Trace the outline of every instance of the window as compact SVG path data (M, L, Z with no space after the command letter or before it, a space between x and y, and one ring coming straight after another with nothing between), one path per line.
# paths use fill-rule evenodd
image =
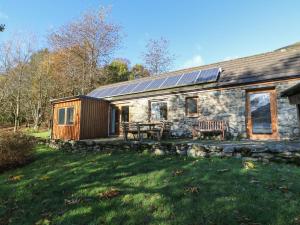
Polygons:
M65 108L62 108L58 110L58 123L59 125L63 125L65 122Z
M74 108L73 107L71 108L67 108L67 111L66 124L70 124L69 125L74 123Z
M199 98L195 97L189 97L187 98L186 99L186 115L189 116L197 116L198 112L197 99Z
M250 139L260 140L267 139L279 139L278 133L277 114L277 97L276 90L272 88L268 89L247 90L246 102L247 130L247 134Z
M252 133L255 134L271 134L272 132L271 108L270 105L270 94L266 92L267 93L256 93L250 94L250 107L252 123Z
M124 122L129 122L129 106L122 106L121 111L121 121Z
M74 107L70 107L66 108L62 108L58 109L58 124L61 125L70 125L74 124Z
M152 120L156 121L167 120L167 103L165 102L151 102L151 120Z

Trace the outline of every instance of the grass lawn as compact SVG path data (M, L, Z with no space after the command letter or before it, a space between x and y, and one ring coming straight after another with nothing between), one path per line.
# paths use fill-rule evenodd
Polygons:
M40 131L36 132L30 131L24 132L35 137L47 139L50 137L50 131L46 130L47 131Z
M122 153L74 154L64 153L42 146L38 146L36 156L36 160L29 165L0 175L0 224L130 224L224 224L228 225L239 224L300 224L300 168L291 165L277 164L264 165L257 163L254 169L245 169L240 159L188 159L181 157L156 157L145 154L133 153Z

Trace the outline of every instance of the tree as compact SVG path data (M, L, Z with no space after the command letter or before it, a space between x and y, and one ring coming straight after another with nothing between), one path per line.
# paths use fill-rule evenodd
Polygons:
M150 72L142 65L141 64L137 64L135 65L131 68L130 75L130 80L146 77L150 76Z
M30 75L27 86L28 86L27 97L28 101L26 101L28 107L26 112L30 112L29 116L33 122L33 128L37 131L42 121L45 118L46 113L50 105L49 101L51 94L52 96L56 87L55 81L52 76L52 66L50 60L50 55L49 50L45 49L37 52L32 55L29 64L29 71Z
M105 66L103 70L104 74L104 79L105 79L104 83L108 84L113 83L130 80L129 79L130 73L128 67L128 63L123 60L113 60L109 65Z
M5 29L5 25L4 24L0 24L0 32L3 32Z
M25 86L24 86L28 77L28 65L33 49L31 44L32 42L32 38L23 35L21 36L16 36L16 38L3 43L0 47L0 61L1 71L7 76L6 85L7 86L6 91L7 91L6 96L7 109L11 109L14 119L14 131L17 131L19 127L23 108L23 104L26 100L24 96L27 90Z
M89 11L84 14L77 20L63 26L49 36L49 41L52 47L56 51L63 50L69 54L68 57L76 61L76 65L80 74L76 74L76 77L80 77L78 85L80 86L81 94L86 94L98 85L94 83L98 75L99 77L99 68L109 62L111 56L119 46L121 37L120 32L120 26L116 24L112 23L107 20L108 10L104 8L100 8L99 10Z
M168 71L172 65L175 57L174 55L170 53L169 46L169 41L164 38L161 37L161 38L157 40L153 39L150 39L146 45L146 50L143 54L142 56L143 56L144 63L149 71L150 71L151 75L157 75L164 72Z

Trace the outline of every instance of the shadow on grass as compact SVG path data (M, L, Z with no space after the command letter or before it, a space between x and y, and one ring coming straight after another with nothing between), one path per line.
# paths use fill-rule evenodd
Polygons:
M267 165L257 164L255 169L249 170L243 169L241 160L233 159L204 159L200 160L175 157L156 157L135 153L70 154L56 151L40 146L37 150L36 161L25 167L0 175L0 222L5 222L11 224L45 224L49 221L53 224L243 224L251 224L255 223L268 224L294 224L300 212L300 204L298 200L300 193L299 168L288 165ZM101 197L103 193L113 188L121 192L115 197L106 199ZM20 178L12 181L12 176Z

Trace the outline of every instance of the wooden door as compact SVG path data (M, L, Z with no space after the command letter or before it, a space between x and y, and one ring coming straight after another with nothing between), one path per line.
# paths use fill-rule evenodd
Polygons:
M275 89L270 89L266 90L262 90L248 91L247 94L246 106L247 112L247 132L248 138L256 140L278 139L277 113L276 98L276 93Z

